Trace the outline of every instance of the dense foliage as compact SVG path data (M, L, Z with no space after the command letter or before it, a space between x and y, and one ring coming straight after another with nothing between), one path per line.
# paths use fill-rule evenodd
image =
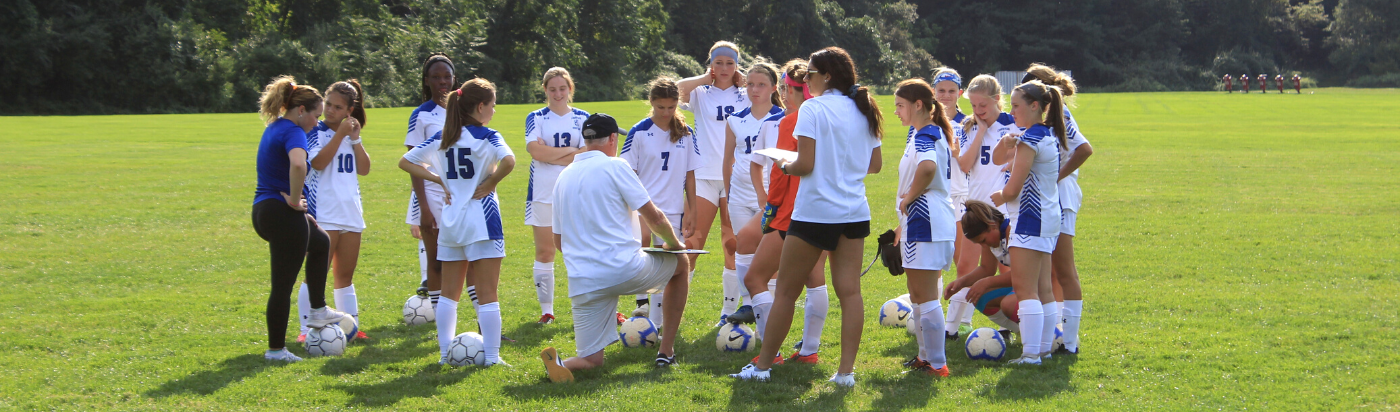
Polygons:
M252 111L261 86L277 74L291 74L315 86L354 76L365 84L373 107L416 105L421 60L434 51L453 57L461 80L479 75L498 83L502 103L542 101L537 79L548 66L569 67L580 83L579 101L640 98L642 84L659 75L700 74L708 47L720 38L735 41L749 53L780 62L837 44L853 52L867 85L888 85L946 63L966 74L1017 69L1038 61L1073 70L1079 83L1094 91L1210 90L1221 73L1302 73L1326 85L1400 87L1400 2L1389 0L1087 0L1068 2L1009 0L809 0L680 2L655 0L68 0L9 0L0 7L0 113L72 114L76 113Z

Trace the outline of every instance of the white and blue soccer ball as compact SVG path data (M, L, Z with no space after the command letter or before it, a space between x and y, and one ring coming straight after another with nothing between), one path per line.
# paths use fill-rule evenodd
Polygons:
M1002 359L1006 353L1007 345L1005 341L997 330L990 328L985 327L976 329L969 333L965 343L965 350L968 357L974 360L991 360L993 361Z
M1051 353L1057 351L1064 345L1063 336L1063 324L1056 324L1054 335L1054 339L1050 349Z
M338 356L344 354L347 342L347 337L343 330L336 324L332 324L325 327L319 328L312 328L307 331L304 346L308 353L313 357L326 356Z
M652 347L656 345L659 340L659 333L652 321L645 317L637 316L628 320L619 326L619 337L624 347Z
M429 323L435 321L435 312L430 300L425 297L417 295L413 295L405 303L403 309L403 320L406 324L411 326Z
M358 321L352 316L346 316L341 321L336 324L345 334L347 342L355 340L359 330L358 327Z
M754 346L755 336L754 331L743 325L729 323L725 323L719 330L716 343L719 350L726 352L742 352L751 350Z
M912 311L912 304L907 301L896 298L883 303L879 315L879 323L884 326L893 327L906 327L908 319Z
M484 346L484 341L481 335L475 332L465 332L454 337L449 345L447 356L446 363L452 366L484 365L485 361Z
M919 322L914 321L911 315L911 318L906 320L905 324L907 332L912 336L916 336L919 332Z

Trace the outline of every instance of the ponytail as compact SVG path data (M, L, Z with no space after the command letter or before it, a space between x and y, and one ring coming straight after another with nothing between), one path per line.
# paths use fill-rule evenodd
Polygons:
M365 96L362 88L357 79L351 79L345 81L337 82L328 87L328 93L332 92L339 93L346 97L349 102L350 116L356 119L362 127L367 124L367 120L364 105Z
M1067 149L1067 129L1065 117L1064 98L1058 86L1048 86L1038 80L1031 80L1016 87L1015 92L1020 92L1022 97L1028 104L1036 103L1040 105L1045 125L1051 128L1058 141L1060 148Z
M1077 91L1077 87L1070 76L1062 72L1057 72L1054 68L1042 63L1032 63L1027 70L1027 75L1031 76L1047 85L1058 87L1061 91L1062 97L1066 99L1074 95Z
M931 122L942 130L945 138L951 150L955 152L959 151L958 142L953 137L952 125L945 114L943 104L934 98L934 91L928 83L921 79L909 79L898 84L895 92L896 96L911 102L921 102L923 106L929 113L929 118Z
M1005 218L1002 212L988 203L978 200L969 200L965 202L966 210L962 218L961 223L963 228L964 236L969 239L980 236L985 233L992 227L998 227Z
M295 107L304 107L307 111L320 104L322 98L318 90L311 86L297 85L293 77L288 75L284 75L276 78L264 88L263 92L259 99L260 115L268 125Z
M866 117L869 131L874 138L878 139L883 138L882 115L869 88L858 84L858 78L855 64L847 52L843 48L833 46L815 52L809 58L810 67L831 77L826 84L828 88L842 91L848 97L852 99L859 110Z
M483 126L482 122L474 118L473 114L481 104L489 103L495 99L495 85L483 78L475 78L463 84L461 88L448 93L446 110L447 118L442 133L440 148L445 150L459 141L463 128L469 126Z

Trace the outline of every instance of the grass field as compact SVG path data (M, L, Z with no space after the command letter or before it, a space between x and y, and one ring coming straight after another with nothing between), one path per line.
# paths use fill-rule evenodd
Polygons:
M541 327L530 278L531 237L521 222L526 176L521 167L500 186L509 248L502 276L503 333L519 341L501 348L512 368L441 368L432 326L408 327L400 322L400 307L419 282L414 242L403 222L409 179L396 167L409 108L371 110L364 138L375 165L361 183L368 228L356 280L367 341L353 344L346 355L285 365L264 362L268 256L250 223L256 145L263 125L254 114L0 118L0 312L0 409L242 409L341 408L516 410L847 410L945 409L973 405L1015 406L1022 409L1400 409L1400 275L1400 169L1400 91L1324 89L1308 95L1189 93L1080 95L1074 112L1096 153L1083 168L1084 206L1079 218L1077 256L1087 301L1081 355L1057 357L1037 369L970 361L950 344L951 378L900 375L900 363L916 350L905 330L879 326L874 320L881 302L904 292L904 280L874 271L863 279L867 321L854 390L839 390L824 381L835 369L840 311L834 301L825 333L822 365L777 367L770 383L739 383L726 378L754 356L716 352L713 327L720 303L719 258L702 258L678 346L680 366L663 371L651 366L652 351L609 346L607 367L578 374L578 384L548 384L535 355L546 345L574 353L568 298L558 299L560 323ZM892 227L897 158L904 141L890 98L886 98L885 172L868 179L875 228ZM523 162L523 115L538 105L500 106L495 123ZM581 103L580 108L610 113L629 125L646 114L643 102ZM468 305L459 325L470 325L475 316Z

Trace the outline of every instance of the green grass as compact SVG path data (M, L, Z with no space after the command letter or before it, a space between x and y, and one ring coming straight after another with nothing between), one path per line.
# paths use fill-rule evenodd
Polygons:
M1053 409L1400 409L1399 277L1400 157L1400 91L1325 89L1313 95L1189 93L1091 94L1078 97L1076 116L1096 150L1081 174L1086 198L1079 218L1078 261L1087 296L1082 355L1058 357L1038 369L970 361L950 344L951 378L900 375L899 363L916 350L903 329L880 327L874 319L880 303L903 292L905 281L875 272L863 279L867 320L854 390L837 390L825 381L836 365L840 309L833 301L820 366L779 366L771 383L738 383L726 378L754 355L720 354L712 342L720 297L718 257L702 258L678 348L681 366L661 371L649 365L654 352L610 346L607 367L580 373L576 384L549 385L535 356L546 345L574 352L568 300L558 299L560 322L541 328L530 282L531 237L521 222L526 177L522 168L501 185L508 252L501 280L505 334L519 341L501 349L514 368L439 368L432 326L406 327L399 321L400 305L418 284L415 244L402 221L409 179L396 167L409 108L371 110L365 140L375 162L372 173L361 180L367 228L357 279L364 328L373 340L353 344L346 355L286 365L265 363L264 303L268 287L266 247L250 226L255 152L263 124L252 114L0 118L0 364L0 409L280 409L341 406L392 409L558 410L945 409L973 404ZM885 172L868 179L875 228L892 227L897 158L904 136L886 97ZM500 106L496 124L523 160L523 114L538 105ZM646 113L643 102L580 104L585 110L609 112L629 125ZM470 325L475 313L465 309L460 324Z

